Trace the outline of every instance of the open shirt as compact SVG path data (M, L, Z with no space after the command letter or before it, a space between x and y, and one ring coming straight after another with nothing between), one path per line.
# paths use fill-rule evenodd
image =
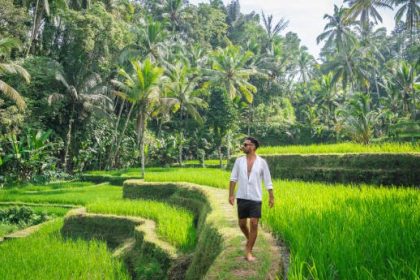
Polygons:
M251 200L258 201L262 201L262 190L261 183L264 179L264 184L267 190L271 189L273 188L272 184L271 175L267 163L264 159L257 155L248 178L247 169L247 161L246 156L242 156L236 159L232 171L230 181L237 182L238 184L238 190L236 194L236 198L246 199Z

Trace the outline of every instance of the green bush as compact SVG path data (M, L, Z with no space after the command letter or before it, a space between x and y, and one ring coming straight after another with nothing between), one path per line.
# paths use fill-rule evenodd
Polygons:
M20 227L24 227L33 225L41 223L49 219L48 215L44 212L37 214L32 208L25 206L19 207L15 206L5 209L0 209L0 223L14 224Z

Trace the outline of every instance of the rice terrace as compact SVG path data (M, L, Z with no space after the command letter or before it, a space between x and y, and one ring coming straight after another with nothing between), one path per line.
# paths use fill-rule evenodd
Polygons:
M238 279L332 279L397 279L420 280L420 2L411 0L246 1L242 0L0 0L0 280L113 279Z

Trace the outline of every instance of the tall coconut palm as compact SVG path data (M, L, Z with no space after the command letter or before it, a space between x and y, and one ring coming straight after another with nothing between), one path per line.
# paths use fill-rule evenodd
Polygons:
M108 88L103 83L98 73L92 73L79 82L69 82L72 80L64 73L57 70L56 79L61 82L65 89L65 93L53 93L48 98L48 103L50 106L54 103L60 101L64 102L70 107L68 126L66 135L64 161L63 166L65 170L70 171L70 147L72 144L73 135L75 130L74 126L77 120L81 120L85 119L93 112L104 112L112 110L112 100L106 95Z
M128 46L122 51L119 58L121 63L124 63L137 58L146 56L150 58L154 61L159 61L164 56L166 49L165 40L167 36L164 26L161 22L149 18L146 22L146 26L138 27L133 27L133 33L137 35L138 38L136 43Z
M165 13L162 13L164 17L168 18L171 23L173 33L180 24L181 26L183 20L186 16L185 13L186 9L185 1L183 0L166 0L164 5L164 9Z
M219 48L211 54L211 68L206 70L207 76L210 81L217 85L223 85L231 98L231 99L235 98L238 94L242 95L248 103L253 103L253 94L257 93L257 88L249 82L250 77L259 73L255 68L250 66L250 62L254 55L249 51L243 52L239 46L229 44L225 49Z
M167 75L170 81L165 85L165 92L177 99L180 113L181 124L180 129L180 145L178 146L179 150L179 162L182 166L182 157L183 141L186 121L184 118L190 116L199 123L202 124L203 120L198 110L200 108L205 108L208 104L199 96L201 91L197 90L198 84L198 77L193 75L193 71L188 64L181 63L177 63L174 65L167 65Z
M10 54L10 51L14 48L20 48L20 44L18 40L10 38L2 38L0 41L0 93L1 93L8 98L14 101L20 111L24 111L26 107L26 104L23 98L18 91L17 91L11 86L2 80L1 81L1 76L7 74L18 75L22 77L28 84L30 81L30 74L21 66L13 62L6 61Z
M39 34L41 30L42 25L44 22L46 17L50 16L50 0L19 0L20 4L31 10L32 10L33 19L31 33L29 39L29 43L26 51L26 55L28 55L32 48L33 41L37 39ZM64 9L67 7L67 0L55 0L53 3L53 7L57 10ZM53 11L54 13L54 8Z
M150 58L148 58L143 62L136 60L131 61L133 71L129 74L123 69L119 69L119 74L123 79L120 85L121 89L130 99L135 104L137 111L136 130L138 143L140 147L141 161L141 173L144 178L145 171L145 147L144 138L147 122L152 113L155 109L156 105L160 103L161 99L161 91L160 87L164 79L163 72L164 74L164 69L153 64Z
M420 20L420 2L417 0L393 0L393 4L396 6L400 6L398 10L395 15L395 19L397 23L398 22L404 17L405 14L405 20L406 28L410 30L410 34L412 37L413 33L413 29L414 30L419 28Z
M345 8L334 5L334 15L325 14L323 18L328 21L324 28L324 32L320 34L317 38L317 42L318 44L326 39L326 47L332 47L338 51L344 51L353 45L355 39L355 35L351 29L353 22L345 18L346 10Z
M268 38L268 46L269 50L273 50L273 45L274 37L280 33L282 31L288 27L289 21L282 18L273 26L273 15L265 16L264 12L262 12L262 14L264 26L266 30Z
M379 12L378 13L378 8L388 8L392 9L392 0L347 0L343 1L349 3L349 8L347 16L352 20L357 20L355 19L360 18L361 26L368 27L371 17L375 23L382 22L382 18Z

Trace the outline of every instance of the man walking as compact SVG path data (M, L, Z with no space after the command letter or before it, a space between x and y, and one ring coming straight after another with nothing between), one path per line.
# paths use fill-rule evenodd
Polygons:
M253 137L246 137L243 143L242 150L246 155L236 159L232 171L230 181L229 202L233 207L235 198L234 193L236 183L238 183L238 190L236 194L238 213L239 225L247 240L245 254L246 261L255 261L252 250L256 240L258 231L258 223L261 216L262 192L261 181L264 180L265 186L269 193L269 208L273 207L274 203L273 189L270 172L266 161L255 153L260 143ZM247 220L250 217L250 226L248 229Z

